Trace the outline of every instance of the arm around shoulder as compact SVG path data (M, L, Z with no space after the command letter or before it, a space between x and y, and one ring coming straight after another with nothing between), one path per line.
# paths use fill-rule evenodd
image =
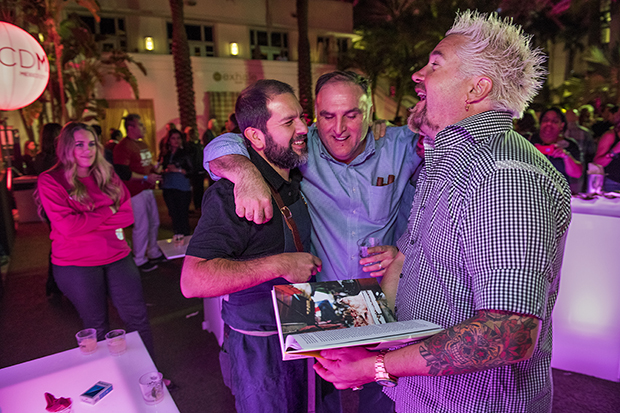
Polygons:
M267 184L261 174L252 162L246 157L239 155L226 155L211 162L212 171L236 184L233 192L235 193L236 214L240 217L259 224L265 223L271 219L273 215L273 209L271 201L271 193Z
M219 175L216 166L216 170L211 169L212 167L212 162L217 160L222 157L226 157L230 155L238 155L249 158L249 153L245 144L244 139L241 135L230 133L226 133L212 140L204 149L204 168L215 178L226 178L234 182L233 180L224 175Z

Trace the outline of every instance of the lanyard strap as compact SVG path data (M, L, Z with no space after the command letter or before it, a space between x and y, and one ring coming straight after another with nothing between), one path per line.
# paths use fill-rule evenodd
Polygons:
M273 197L277 205L285 220L287 225L291 231L293 235L295 245L298 252L304 252L303 244L300 237L296 224L292 216L292 213L288 207L284 205L282 199L278 193L273 186L269 184L270 189Z

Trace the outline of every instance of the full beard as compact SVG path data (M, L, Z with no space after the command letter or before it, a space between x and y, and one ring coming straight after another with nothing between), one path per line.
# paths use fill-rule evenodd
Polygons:
M302 153L299 154L293 150L292 146L294 141L306 135L297 135L290 140L288 147L282 146L275 143L270 134L266 134L265 147L264 153L267 159L275 165L284 169L293 169L306 163L308 158L308 153L307 146L303 148Z

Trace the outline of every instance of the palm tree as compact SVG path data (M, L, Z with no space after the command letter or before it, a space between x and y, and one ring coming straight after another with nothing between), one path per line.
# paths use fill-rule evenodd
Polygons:
M61 124L68 120L63 75L63 48L61 35L59 33L62 20L62 11L69 1L61 0L45 0L46 8L46 13L44 25L47 30L49 40L53 43L55 54L55 63L59 86L60 94L61 114ZM96 22L100 19L98 15L99 10L99 6L95 0L76 0L76 3L88 9L94 15Z
M296 0L299 39L298 37L298 75L299 97L300 103L304 111L304 115L307 123L311 123L314 119L312 89L312 76L310 54L310 48L308 36L308 0Z
M560 86L552 91L552 92L562 106L577 107L597 100L603 103L620 103L620 43L616 42L614 46L610 46L606 48L602 48L595 46L590 47L583 58L588 64L588 73L584 76L573 76L569 78Z
M182 130L189 126L196 129L196 120L195 97L193 82L193 73L192 69L188 43L184 23L183 0L170 0L170 6L171 10L173 31L172 36L172 52L173 56L178 103Z
M347 54L340 59L339 66L344 69L357 68L361 70L369 80L371 89L371 95L373 107L376 107L375 102L375 92L378 78L386 71L388 67L386 58L389 54L389 43L385 42L385 31L381 28L372 28L361 31L363 37L358 41L354 42L353 47Z

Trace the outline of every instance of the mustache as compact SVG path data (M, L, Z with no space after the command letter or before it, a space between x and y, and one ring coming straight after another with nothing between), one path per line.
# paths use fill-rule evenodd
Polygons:
M295 141L300 139L301 138L302 138L307 141L307 134L299 134L297 135L296 135L292 138L291 139L289 143L290 143L291 146L294 142Z

